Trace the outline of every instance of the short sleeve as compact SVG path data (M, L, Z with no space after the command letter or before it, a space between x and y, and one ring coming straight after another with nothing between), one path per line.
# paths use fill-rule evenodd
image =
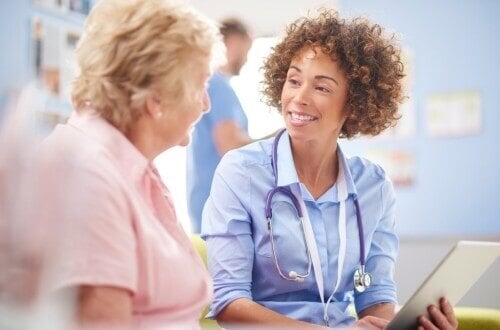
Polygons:
M210 80L208 90L211 106L210 112L204 116L208 118L214 125L223 121L231 120L238 123L239 121L238 115L243 112L241 104L236 94L227 81L225 81L225 78L216 75Z
M366 269L372 274L372 284L364 293L355 293L355 300L356 310L358 313L367 308L375 304L385 302L397 304L397 296L394 278L395 263L399 246L399 241L395 232L395 208L396 200L394 190L391 182L385 179L381 186L380 197L380 201L383 208L382 215L373 234L372 243L370 247L366 262Z
M64 186L64 196L46 199L48 203L53 203L52 208L59 228L61 249L58 256L54 287L59 288L82 285L107 286L113 286L123 288L135 293L137 285L137 270L136 237L134 231L132 214L126 193L118 178L118 173L104 173L96 169L82 168L72 168L64 177L60 177L55 183Z

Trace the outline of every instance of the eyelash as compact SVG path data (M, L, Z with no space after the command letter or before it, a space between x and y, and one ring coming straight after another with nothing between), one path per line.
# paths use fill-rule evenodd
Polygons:
M314 88L320 92L327 93L331 93L331 90L325 87L319 86L318 86ZM289 78L288 81L292 86L296 86L300 84L299 81L293 78Z
M323 87L316 87L316 89L322 92L329 93L332 91L327 88Z

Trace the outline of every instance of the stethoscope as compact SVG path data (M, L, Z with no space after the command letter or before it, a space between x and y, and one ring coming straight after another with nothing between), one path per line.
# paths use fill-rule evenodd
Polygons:
M342 162L339 161L339 173L337 181L340 202L339 211L339 232L340 242L338 266L338 274L335 288L326 303L324 302L323 279L319 254L310 219L305 206L304 202L300 196L300 191L294 191L294 188L289 186L278 186L278 171L277 166L278 142L286 130L282 129L273 140L271 157L272 169L275 179L275 186L267 193L265 207L265 213L275 267L280 277L286 280L302 283L306 278L310 276L312 267L315 274L319 294L325 309L324 313L325 323L328 324L328 318L327 311L328 305L337 289L339 284L346 252L346 220L345 201L348 197L345 176ZM285 195L290 199L297 213L303 233L308 257L308 265L307 270L304 274L300 274L295 271L283 272L279 264L276 253L276 249L274 241L272 219L272 199L277 192ZM358 200L354 199L360 245L360 265L355 271L353 277L354 289L360 293L365 291L371 284L371 274L365 271L365 252L362 217Z

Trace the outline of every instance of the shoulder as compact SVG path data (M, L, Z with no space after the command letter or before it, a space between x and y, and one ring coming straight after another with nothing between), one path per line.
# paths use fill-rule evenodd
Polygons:
M358 192L361 196L367 197L372 196L373 198L380 199L383 205L391 203L395 200L395 194L393 185L391 180L387 173L380 165L362 157L357 156L348 158L348 162L353 182Z
M91 139L77 130L70 126L66 125L59 127L48 137L43 141L41 146L38 161L46 168L59 169L61 173L66 172L69 176L60 175L61 180L78 177L87 180L93 177L109 183L114 175L118 170L113 159L111 152L102 145ZM78 175L69 175L78 173Z
M203 116L202 120L217 122L228 119L233 120L237 120L238 116L244 115L243 109L237 95L230 84L228 79L217 72L210 80L208 88L208 93L211 105L208 113Z
M222 73L217 72L209 79L208 88L209 93L221 93L225 91L232 91L232 88L230 84L229 79L222 74Z
M123 176L110 153L102 146L81 134L75 129L69 127L61 127L52 134L44 141L37 158L37 168L42 193L46 190L52 192L46 196L41 196L41 200L54 212L54 217L58 216L64 219L68 215L63 211L67 209L77 210L72 216L71 223L78 224L79 228L86 228L89 219L92 219L92 223L106 226L125 221L132 221L130 214L132 197L130 187ZM59 206L64 205L68 207L63 208Z
M357 188L367 186L377 186L392 185L389 177L384 169L380 165L365 158L358 156L352 157L346 157L350 172L351 172L352 179Z
M247 173L253 169L257 168L268 167L271 163L271 151L273 138L254 142L240 148L235 149L228 152L223 156L216 171L222 174L231 173Z

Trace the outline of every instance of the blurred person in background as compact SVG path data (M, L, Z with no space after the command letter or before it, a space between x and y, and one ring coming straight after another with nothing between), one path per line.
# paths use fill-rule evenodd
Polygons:
M247 27L239 20L235 18L227 18L220 23L220 32L223 37L226 48L227 63L217 70L210 80L208 89L211 105L211 111L198 122L192 136L192 141L187 150L187 201L192 230L195 233L199 233L201 229L202 209L209 194L214 172L222 156L228 151L245 145L253 141L248 134L248 120L237 96L230 84L230 78L239 74L242 67L246 62L248 52L252 44L252 40Z
M176 4L169 0L100 0L89 15L76 51L79 72L73 84L72 97L75 110L66 124L58 125L36 152L36 164L31 175L33 190L23 203L16 202L24 224L13 230L5 230L9 223L3 218L0 238L9 235L10 239L0 241L0 247L16 253L17 257L2 261L11 267L1 273L2 297L10 295L10 301L35 301L42 292L74 293L74 320L83 327L180 328L197 328L202 309L210 302L212 287L208 273L177 218L169 191L162 182L152 162L161 152L178 145L187 146L193 126L210 107L206 86L212 71L223 57L223 44L216 25L186 5ZM37 281L29 292L14 289L24 278ZM36 275L34 270L46 273Z
M281 112L286 128L273 138L257 142L227 153L221 161L215 173L211 191L203 212L202 238L207 241L208 265L214 281L214 298L209 316L217 319L224 327L239 326L257 326L300 329L315 329L353 326L357 328L383 329L394 316L397 299L394 271L398 248L398 240L395 230L395 196L392 184L382 168L363 158L345 156L338 144L339 138L351 138L362 134L375 136L397 122L399 104L405 99L401 81L404 76L399 47L391 36L386 36L381 26L363 19L343 20L335 11L324 9L315 18L305 17L291 23L283 40L276 45L264 65L265 93L269 104ZM456 329L457 323L452 306L442 298L440 304L429 308L429 317L421 316L418 321L422 329ZM353 302L359 320L350 314L348 307Z

